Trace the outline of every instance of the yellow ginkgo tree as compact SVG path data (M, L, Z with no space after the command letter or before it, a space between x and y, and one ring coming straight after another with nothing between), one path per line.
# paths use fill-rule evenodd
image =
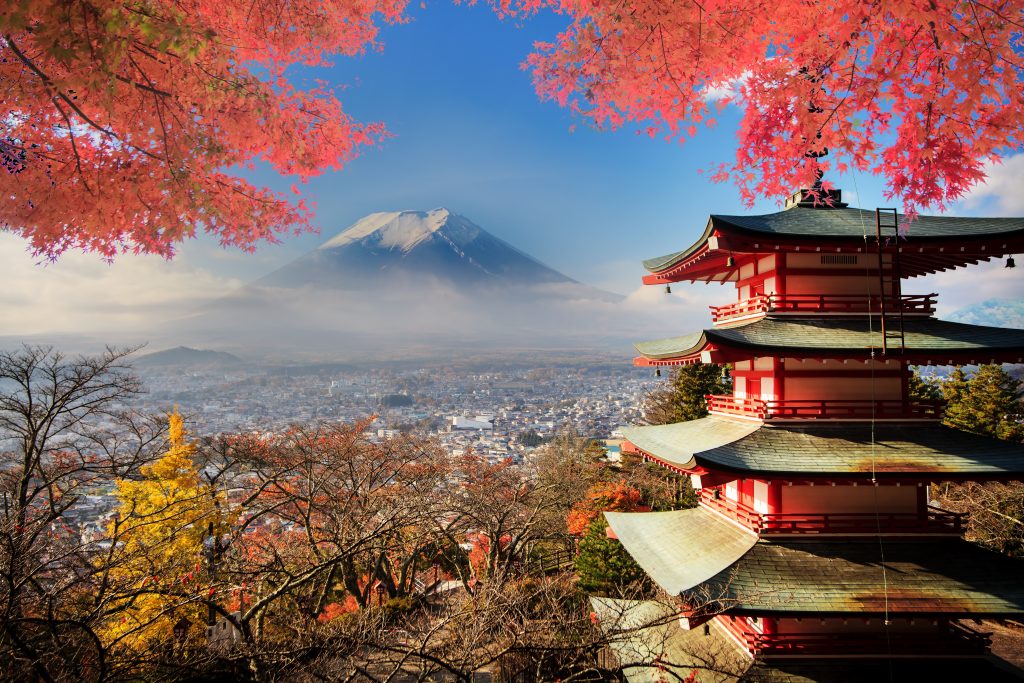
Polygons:
M173 647L176 643L175 629L189 639L196 639L203 633L210 599L215 592L204 552L212 529L215 538L223 533L226 522L223 502L209 484L204 483L194 462L195 444L188 441L182 417L176 409L169 416L169 449L158 460L141 469L141 478L137 480L122 479L117 482L116 493L119 503L117 514L109 527L112 541L109 581L118 588L113 592L119 604L110 606L111 619L104 633L105 639L112 648L126 647L137 650Z

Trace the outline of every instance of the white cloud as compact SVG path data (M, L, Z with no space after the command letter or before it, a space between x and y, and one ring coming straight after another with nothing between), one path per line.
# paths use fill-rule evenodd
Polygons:
M741 88L752 73L749 71L744 71L739 77L718 83L707 84L702 92L704 100L710 103L728 99L730 103L737 104L741 104Z
M1019 265L1013 269L1005 269L1005 259L998 258L989 262L923 277L910 279L904 286L904 292L910 294L939 293L937 311L938 317L944 317L963 308L993 299L1020 299L1024 293L1024 273Z
M38 263L26 249L24 240L12 234L0 232L0 257L5 277L4 287L0 289L0 308L3 312L0 336L24 337L51 334L102 334L115 343L127 336L147 338L147 332L166 325L166 321L178 317L197 304L223 295L241 284L238 280L220 277L209 271L191 267L180 257L170 262L154 256L122 255L111 265L94 255L68 253L55 263Z
M961 203L964 208L970 210L983 209L986 214L992 216L1017 216L1024 215L1024 153L1011 156L998 163L990 162L986 164L984 171L988 177L984 183L977 186L967 193Z

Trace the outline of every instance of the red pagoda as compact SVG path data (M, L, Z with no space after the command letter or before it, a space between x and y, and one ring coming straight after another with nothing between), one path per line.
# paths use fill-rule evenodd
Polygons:
M941 480L1024 480L1023 447L942 426L942 405L911 399L908 386L913 366L1024 362L1024 331L947 322L934 318L936 294L903 293L905 279L1024 252L1024 218L917 217L901 235L903 217L892 210L865 211L846 207L835 189L823 204L812 201L807 190L793 195L784 211L760 216L712 216L698 241L680 252L646 261L645 284L666 285L677 282L733 282L737 301L712 309L713 327L679 337L637 344L637 365L658 367L706 363L732 366L733 395L708 397L709 416L690 422L626 428L624 448L690 479L701 500L697 508L665 512L606 513L611 531L657 585L679 602L680 616L662 642L685 639L678 649L717 639L734 649L743 680L867 680L875 678L919 679L927 658L946 681L960 670L967 680L1017 679L991 663L989 637L976 626L982 620L1024 616L1024 565L963 540L964 516L932 506L928 485ZM670 662L672 654L652 649L647 657ZM698 681L716 666L696 663ZM596 611L609 613L612 601L595 600Z

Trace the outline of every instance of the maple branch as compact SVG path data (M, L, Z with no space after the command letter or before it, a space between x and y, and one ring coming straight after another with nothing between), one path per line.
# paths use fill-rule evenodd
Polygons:
M54 106L63 117L67 125L68 135L72 150L74 154L76 169L83 185L90 194L95 195L87 181L81 163L81 157L78 151L73 128L73 124L67 114L60 105L55 97L53 102Z
M54 93L54 97L63 100L71 110L85 122L103 134L152 159L159 162L167 161L131 143L125 143L117 134L95 122L69 97L58 89L50 77L45 73L17 47L10 35L4 33L3 37L8 46L21 62L25 65L42 80L47 89Z

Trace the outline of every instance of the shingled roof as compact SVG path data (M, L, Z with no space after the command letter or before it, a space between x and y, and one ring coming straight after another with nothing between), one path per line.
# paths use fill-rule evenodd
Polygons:
M713 328L679 337L636 343L635 348L643 357L653 360L663 360L697 355L709 345L725 348L748 350L757 355L779 355L786 352L812 352L817 355L830 354L853 357L870 356L872 349L881 349L882 339L878 320L810 317L767 317L752 322L727 328ZM1024 330L1001 328L951 322L930 318L907 318L903 326L905 335L904 350L918 357L933 356L934 363L943 364L950 358L974 354L978 362L989 362L986 352L1019 354L1024 358Z
M699 466L742 473L755 473L779 476L824 475L891 477L903 474L940 474L946 477L981 475L990 476L1024 476L1024 446L943 426L938 423L915 423L912 429L900 423L835 422L816 421L805 424L767 424L727 417L709 416L697 420L666 425L624 428L622 433L628 441L643 452L669 464L689 470Z
M706 508L696 508L664 512L626 513L604 512L611 529L629 553L654 581L671 594L678 594L709 579L733 563L754 546L757 540L755 535Z
M1024 563L962 540L943 540L882 542L878 539L860 541L847 539L833 542L797 541L759 541L749 552L704 584L683 592L683 598L695 601L717 600L730 614L771 614L777 616L865 614L908 614L956 617L1015 616L1024 614L1024 584L1021 580Z
M795 207L780 212L752 216L712 215L702 236L687 249L643 261L644 268L653 273L664 271L697 252L715 231L727 234L761 235L767 238L805 239L809 241L864 241L864 235L875 236L875 212L853 208ZM1024 239L1024 218L983 218L940 216L918 216L913 222L900 214L899 224L908 228L910 241L915 244L941 241L970 239L976 241L992 238L1002 241Z

